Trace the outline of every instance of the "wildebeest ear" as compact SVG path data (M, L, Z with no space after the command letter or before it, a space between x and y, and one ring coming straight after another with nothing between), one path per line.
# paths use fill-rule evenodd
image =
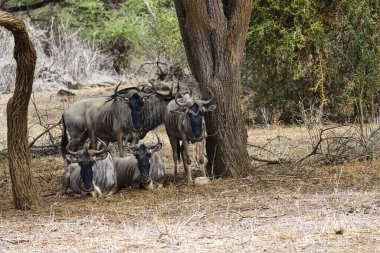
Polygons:
M78 162L78 158L71 155L66 155L66 159L70 161L71 163L75 163Z
M173 110L170 112L177 116L179 116L183 115L186 111L187 108L183 108L179 109Z
M151 147L150 151L151 153L156 152L160 150L161 150L162 146L162 145L161 141L159 144L158 142L155 146Z
M108 155L108 153L104 153L100 155L97 155L93 156L93 158L95 161L102 160L106 159Z
M216 105L212 105L208 107L207 106L206 111L214 111L216 109Z
M117 96L117 98L116 99L121 102L128 103L129 101L129 99L125 97L121 96Z
M124 146L124 149L126 152L134 154L135 151L134 148L132 148L128 146Z

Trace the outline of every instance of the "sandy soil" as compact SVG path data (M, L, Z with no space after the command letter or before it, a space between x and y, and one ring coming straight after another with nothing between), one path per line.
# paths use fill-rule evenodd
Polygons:
M239 179L214 179L207 185L192 187L180 183L174 184L169 181L165 188L152 191L126 189L110 197L97 199L66 195L62 196L56 195L61 189L60 178L64 169L63 161L59 155L32 158L32 169L41 198L41 204L30 211L18 211L13 208L11 185L6 161L0 164L0 252L72 252L76 251L93 252L364 252L380 252L380 160L356 162L321 167L309 166L299 168L253 163L248 177ZM278 136L283 136L301 145L281 145L289 157L304 151L297 149L307 141L306 130L296 127L277 127L273 129L249 128L249 143L255 146L260 145ZM63 101L50 92L35 93L36 102L44 121L54 123L58 121L60 113L71 101ZM170 146L162 126L156 130L164 143L162 152L169 177L173 174ZM39 120L32 104L29 121L31 138L40 132ZM97 88L78 91L75 99L101 93ZM3 143L6 139L5 117L2 113L0 124L0 139ZM0 97L0 111L4 112L8 94ZM107 94L111 92L112 86L100 89ZM249 152L254 155L257 149L249 145ZM147 141L153 141L153 137L148 135Z

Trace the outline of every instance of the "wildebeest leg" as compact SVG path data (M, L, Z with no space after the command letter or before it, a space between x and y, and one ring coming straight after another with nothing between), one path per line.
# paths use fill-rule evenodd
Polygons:
M97 139L95 135L95 133L92 129L91 131L87 131L89 132L88 134L90 141L90 148L93 149L97 149Z
M204 164L204 143L205 142L201 141L197 143L198 147L198 161L200 165L200 167L202 174L203 177L207 177Z
M170 135L169 138L172 149L172 154L174 165L174 183L177 176L177 160L178 162L177 150L178 146L177 145L177 140L174 138L170 138Z
M187 177L188 183L189 185L193 185L193 183L190 166L191 164L191 160L189 154L189 142L186 140L182 142L181 155L182 153L183 162L185 170L186 174L187 172Z
M88 133L89 132L85 131L78 137L72 139L70 150L74 151L78 151L78 150L82 149L88 137Z
M62 177L62 191L65 195L66 194L68 189L70 186L70 170L69 172L66 168L65 172Z
M117 143L119 151L119 155L122 159L124 156L123 141L123 136L122 132L120 135L119 133L116 135L117 139Z

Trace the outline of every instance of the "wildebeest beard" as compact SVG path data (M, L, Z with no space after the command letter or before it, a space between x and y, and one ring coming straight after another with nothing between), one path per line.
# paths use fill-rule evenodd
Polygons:
M151 181L150 176L150 165L151 167L150 161L151 155L147 149L147 148L143 143L136 151L135 156L138 162L138 168L141 174L141 183L143 187L147 186L150 182Z
M82 179L84 186L84 191L86 192L90 192L94 190L93 184L92 183L94 176L94 174L92 170L92 166L94 165L95 161L91 160L90 161L91 157L88 153L85 153L83 159L84 157L86 161L78 161L78 163L80 167L80 175Z
M187 114L188 114L188 118L190 121L191 130L192 134L192 138L191 140L192 142L197 141L202 139L202 128L203 112L200 107L197 103L195 103L188 108L189 110Z

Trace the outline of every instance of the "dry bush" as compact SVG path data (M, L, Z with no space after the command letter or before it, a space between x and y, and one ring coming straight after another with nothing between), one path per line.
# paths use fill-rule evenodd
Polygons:
M0 29L0 70L1 74L0 81L0 94L7 90L11 85L15 83L16 69L16 64L13 58L13 48L14 43L12 34L8 30Z
M98 83L104 81L112 81L112 63L108 55L98 49L94 41L85 41L80 39L78 34L80 30L72 31L68 24L62 24L56 25L53 18L51 27L47 30L42 30L32 25L29 21L25 21L29 34L37 52L37 61L35 75L34 90L46 90L59 87L63 85L70 85ZM15 77L15 62L13 58L13 52L14 44L12 34L2 29L0 31L0 70L2 74L0 81L0 93L14 89L13 88Z
M306 131L308 139L303 139L296 140L291 137L277 135L272 138L268 138L264 144L256 145L249 145L255 148L254 155L250 156L254 161L263 162L271 164L289 164L297 166L301 166L305 163L316 165L327 164L338 164L356 160L380 158L380 126L375 124L337 125L327 121L323 112L322 108L313 105L306 109L304 105L300 101L300 120L298 120L301 129Z
M53 19L51 27L47 32L40 36L38 42L40 47L45 50L45 59L40 59L46 69L57 75L64 80L84 83L98 80L99 76L95 76L94 73L110 75L110 72L112 64L108 56L100 51L94 41L90 41L80 40L78 35L81 29L72 32L68 24L60 24L55 26Z

